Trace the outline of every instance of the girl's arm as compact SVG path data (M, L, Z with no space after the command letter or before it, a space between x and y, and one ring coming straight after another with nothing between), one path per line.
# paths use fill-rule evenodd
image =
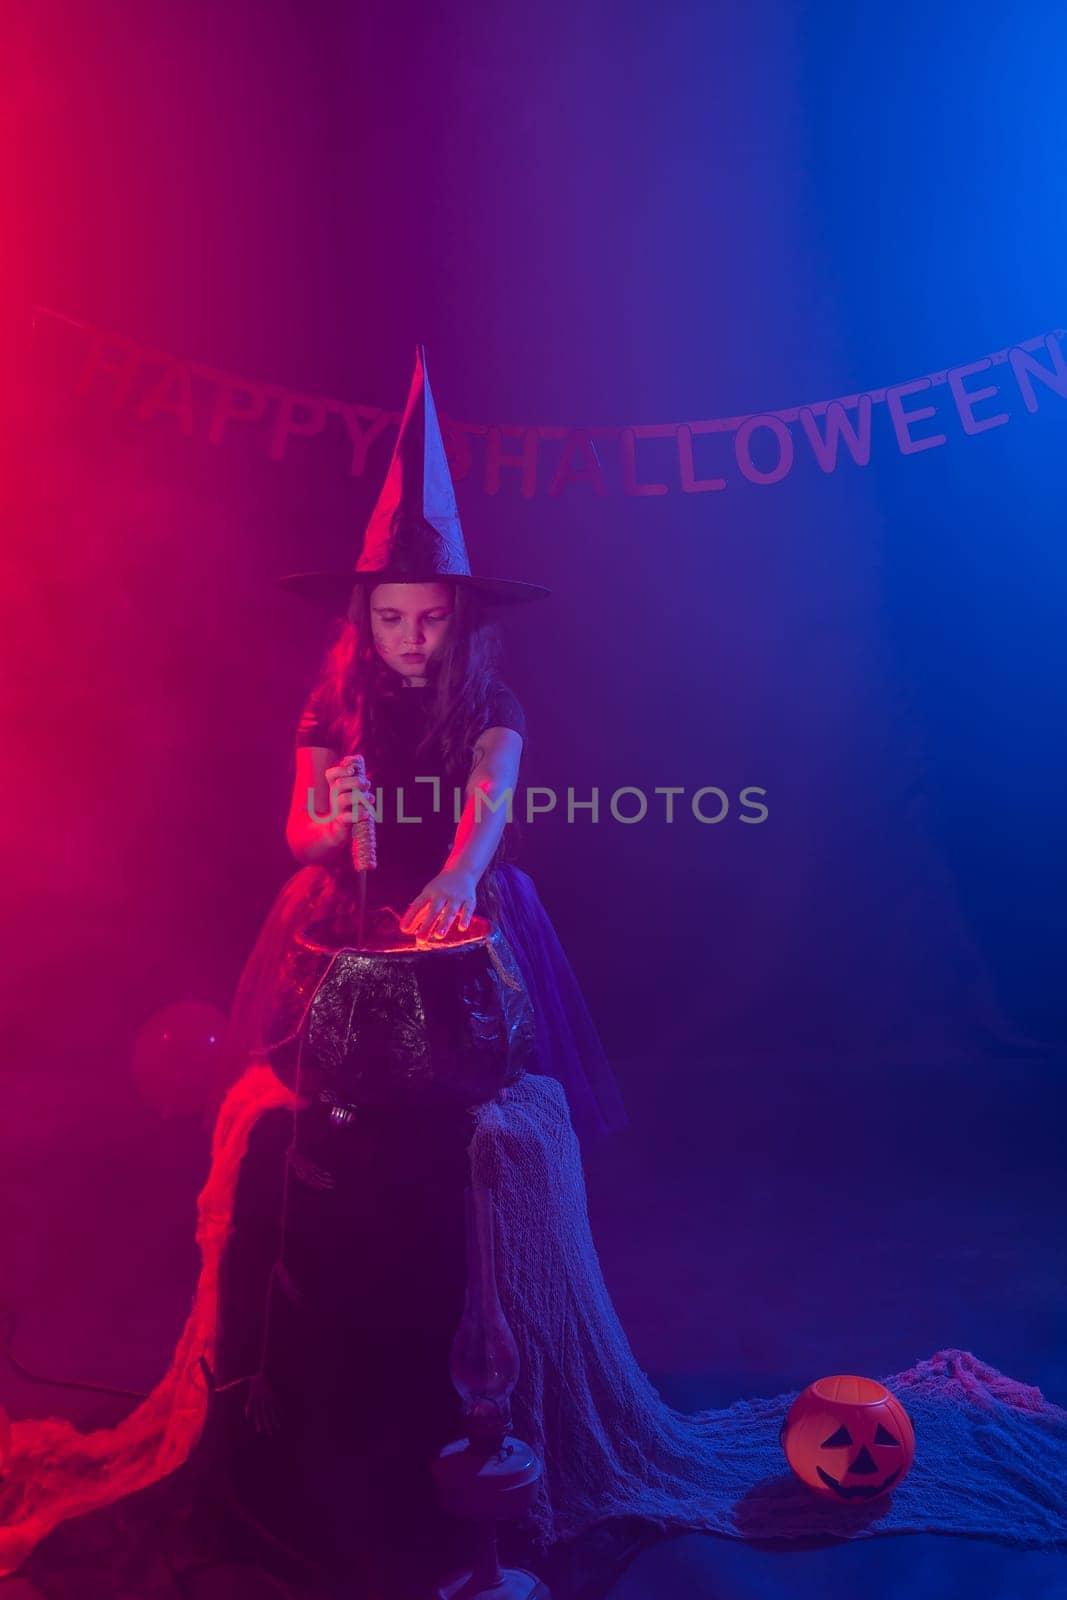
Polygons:
M402 931L444 937L457 917L459 931L465 931L473 915L477 884L492 859L514 803L523 741L518 731L504 727L492 727L481 734L475 747L471 771L464 788L465 804L451 850L442 870L412 901L401 922Z
M322 864L337 856L346 844L346 832L339 816L331 824L328 820L316 821L309 811L309 790L313 795L313 808L317 817L327 820L331 805L331 787L327 772L339 763L339 754L334 750L317 746L299 746L296 750L296 773L286 828L286 841L295 858L303 864Z
M492 858L513 806L523 741L515 730L503 727L486 729L475 748L472 768L464 789L465 803L451 852L444 869L471 872L477 884Z

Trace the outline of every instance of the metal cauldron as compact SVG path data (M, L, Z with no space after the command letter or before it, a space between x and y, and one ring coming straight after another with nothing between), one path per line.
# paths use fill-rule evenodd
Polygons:
M275 1071L290 1087L336 1105L471 1106L483 1103L522 1076L533 1056L535 1016L515 957L500 927L474 916L467 932L429 943L404 936L356 946L344 924L328 920L312 924L295 936L286 955L281 1000L265 1048Z

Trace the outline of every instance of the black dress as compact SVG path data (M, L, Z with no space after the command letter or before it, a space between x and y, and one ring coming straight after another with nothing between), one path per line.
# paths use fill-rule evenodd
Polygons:
M378 866L368 877L368 907L391 907L400 916L420 889L442 869L454 839L467 771L445 772L440 750L434 745L415 755L427 726L432 691L429 685L399 687L384 701L385 719L383 748L369 773L372 787L381 793L381 818L376 823ZM295 745L335 749L340 757L350 753L339 748L343 736L322 710L320 695L312 693L298 722ZM484 727L508 727L526 737L526 718L519 700L506 685L498 681L490 696ZM342 853L334 868L338 895L355 888L347 857ZM491 884L492 866L479 882L480 900Z

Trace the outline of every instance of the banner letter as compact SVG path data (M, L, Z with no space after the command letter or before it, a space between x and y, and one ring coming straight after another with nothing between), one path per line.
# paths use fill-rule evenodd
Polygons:
M522 498L531 498L536 494L537 484L539 437L535 428L491 426L487 433L484 492L490 495L498 494L501 482L501 469L506 468L521 468L521 491ZM522 454L508 454L503 452L502 439L505 434L510 438L523 437Z
M911 412L905 412L901 404L902 397L924 391L930 387L930 379L924 378L904 384L886 390L886 400L901 454L911 454L947 443L945 434L935 434L923 440L915 441L911 439L909 429L911 424L930 418L935 414L935 407L924 407Z
M735 436L735 456L742 475L750 482L765 485L778 482L788 474L793 465L794 451L792 436L787 426L778 418L771 415L749 417L738 429ZM750 454L750 439L757 428L766 428L774 434L778 445L778 462L770 471L765 472L755 466Z
M374 407L363 405L344 403L339 407L352 443L351 476L361 476L365 470L368 447L384 431L390 420L389 413ZM361 425L365 420L369 426L365 430Z
M828 405L825 414L825 438L821 434L814 414L810 408L802 408L798 414L820 470L828 474L836 470L839 442L843 439L856 465L869 465L871 448L871 426L872 404L870 395L860 395L858 402L858 433L841 401L833 401Z
M216 445L220 443L230 421L255 421L262 417L266 411L267 391L263 385L219 375L212 375L216 385L215 401L208 436L209 442ZM241 394L247 398L247 404L240 404L238 398Z
M1038 378L1040 382L1062 397L1067 397L1067 374L1061 349L1054 335L1050 334L1045 337L1045 344L1053 359L1054 370L1052 374L1029 354L1017 348L1012 350L1009 357L1012 370L1028 411L1036 412L1038 405L1030 379L1031 375Z
M633 496L649 496L667 494L669 485L663 483L639 483L637 477L636 454L636 438L661 438L673 436L677 429L672 425L645 425L623 428L621 439L623 487L626 494Z
M988 369L992 364L988 357L980 361L950 370L948 374L949 384L965 433L969 435L977 434L1006 423L1009 419L1008 413L1000 413L981 421L976 421L973 415L973 406L997 394L998 386L992 385L971 393L965 391L963 381L966 377Z
M193 399L190 368L187 362L175 361L145 395L137 409L137 415L142 420L147 420L156 413L162 411L169 412L177 416L182 432L187 436L191 436L194 429Z
M88 391L96 374L101 373L114 378L110 402L113 408L120 409L128 399L140 365L141 348L123 337L109 340L109 336L96 330L90 330L92 341L76 385L76 392L84 394ZM123 353L116 357L115 346ZM109 355L109 343L112 347Z
M549 489L550 496L558 497L569 482L587 482L599 497L605 495L606 490L593 440L588 433L578 430L570 430L565 437L561 458Z
M290 436L311 437L323 431L327 420L327 402L321 397L286 392L279 398L277 414L272 432L270 451L270 458L276 461L283 459Z
M693 454L693 435L720 431L712 423L696 422L682 425L678 428L677 440L682 492L692 493L722 490L726 488L726 479L719 477L699 480L695 476Z

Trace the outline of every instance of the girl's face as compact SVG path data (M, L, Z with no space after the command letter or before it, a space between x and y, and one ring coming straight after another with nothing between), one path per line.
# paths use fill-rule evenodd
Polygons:
M372 633L378 653L387 665L405 678L418 679L425 677L427 664L442 646L452 626L453 600L451 586L441 582L425 583L388 583L375 586L370 597Z

